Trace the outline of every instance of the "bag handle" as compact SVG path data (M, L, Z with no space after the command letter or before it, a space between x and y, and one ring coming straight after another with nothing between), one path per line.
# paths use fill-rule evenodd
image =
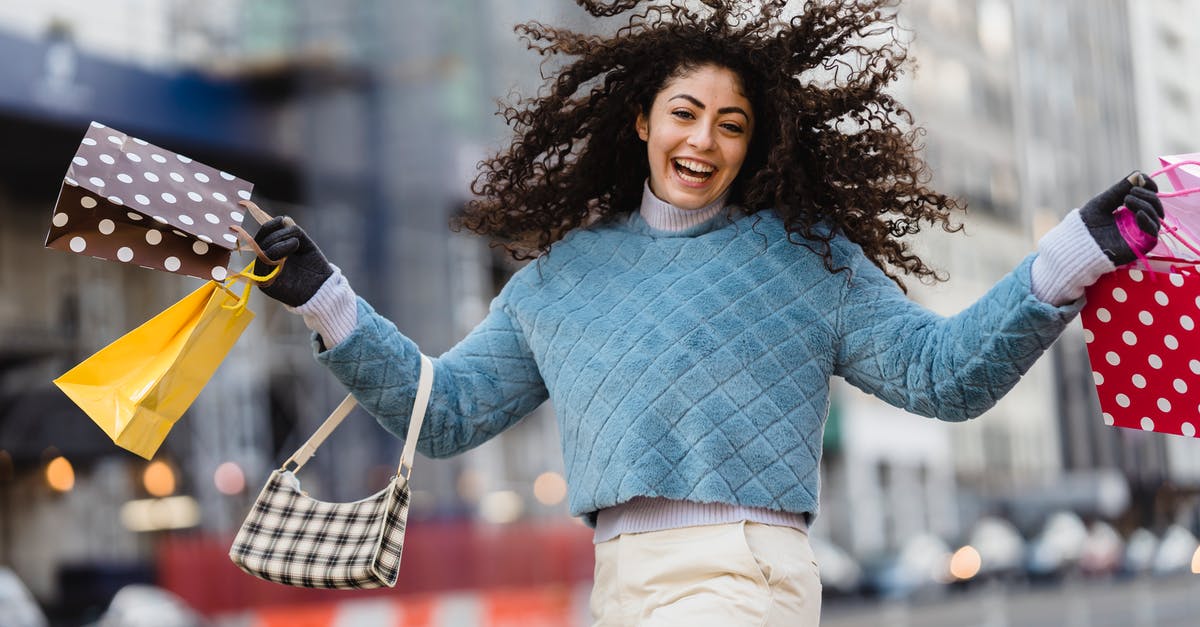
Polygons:
M417 443L431 393L433 377L433 366L430 358L421 354L421 367L413 409L397 474L408 480L410 476ZM352 395L347 395L311 437L285 462L281 468L288 471L288 464L295 464L295 468L289 470L296 473L315 454L316 450L358 403Z
M407 433L399 467L397 473L408 480L410 476L418 440L431 393L433 378L433 366L431 360L421 353L421 368L416 395L414 401L414 406Z
M1150 179L1166 173L1171 183L1176 187L1175 191L1158 193L1159 198L1171 198L1200 193L1200 187L1183 189L1177 189L1182 186L1179 177L1173 172L1179 168L1186 165L1191 165L1200 166L1200 161L1194 160L1183 160L1178 162L1170 164L1149 175Z
M1155 240L1169 236L1188 250L1200 256L1200 250L1194 242L1200 242L1200 240L1181 223L1167 214L1160 222L1160 229L1158 238L1145 234L1137 225L1132 212L1126 206L1120 206L1115 213L1116 224L1121 235L1133 251L1141 265L1146 266L1146 256L1139 251L1148 247L1152 247ZM1159 198L1173 198L1191 195L1200 192L1200 187L1196 188L1178 189L1182 185L1174 170L1186 165L1200 165L1200 161L1192 160L1183 160L1165 166L1147 176L1151 179L1166 174L1171 182L1177 189L1173 192L1155 192ZM1131 177L1130 183L1139 184Z
M353 395L347 395L324 422L320 426L314 434L283 464L282 469L287 470L288 464L294 463L296 467L291 470L296 473L315 454L316 450L333 431L337 428L352 409L357 406L357 402Z
M240 225L234 224L229 227L255 254L256 258L266 266L274 266L274 270L266 275L261 276L253 274L252 269L254 265L252 261L239 275L264 287L270 286L287 258L275 260L267 256L252 236ZM253 218L261 225L273 218L253 202L245 199L237 201L239 205L245 207ZM284 217L285 224L294 224L290 217ZM247 250L239 244L237 250L242 251Z

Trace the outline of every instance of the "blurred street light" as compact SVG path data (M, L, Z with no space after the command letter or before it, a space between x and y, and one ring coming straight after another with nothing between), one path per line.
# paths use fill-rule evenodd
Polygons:
M481 474L473 469L468 468L461 471L457 481L457 490L460 497L464 502L471 503L477 502L481 497L486 486L483 478Z
M68 460L62 456L58 456L51 460L46 468L46 478L49 485L52 489L58 492L66 492L72 489L75 483L75 474L72 466Z
M973 578L979 573L982 563L981 554L973 547L968 545L962 547L955 552L951 558L950 563L950 572L953 577L958 580L967 580Z
M523 511L524 505L521 496L514 491L507 490L492 492L486 495L481 499L479 507L480 515L485 521L495 524L503 524L510 523L518 519Z
M213 479L216 489L223 494L228 495L234 495L240 493L244 490L246 482L244 473L240 466L234 462L224 462L218 466L214 472Z
M188 528L197 525L200 521L200 508L196 500L189 496L175 496L163 498L140 499L126 502L120 509L120 518L123 526L130 531L141 532Z
M567 487L565 479L559 474L555 472L549 471L541 474L535 479L534 486L534 496L541 504L549 506L557 505L563 501L567 493Z
M143 473L143 484L147 493L155 497L165 497L175 493L176 485L175 473L168 464L162 461L152 461L145 469Z

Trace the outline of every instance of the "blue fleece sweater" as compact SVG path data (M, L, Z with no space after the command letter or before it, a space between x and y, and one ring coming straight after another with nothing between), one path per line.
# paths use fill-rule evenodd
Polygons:
M455 455L483 443L511 426L549 397L559 418L571 513L593 521L595 512L639 496L762 507L816 516L819 497L819 462L832 376L836 375L892 404L921 415L956 421L978 416L1010 389L1078 311L1080 303L1055 308L1030 293L1030 256L971 307L952 317L941 317L912 302L847 238L833 240L834 263L849 270L831 274L818 254L789 240L781 219L771 211L732 219L723 214L688 230L672 232L654 230L637 212L615 222L572 232L543 257L518 271L492 303L487 318L456 346L436 359L434 390L417 448L431 458ZM419 365L419 348L359 298L357 325L347 338L317 355L389 432L405 436Z

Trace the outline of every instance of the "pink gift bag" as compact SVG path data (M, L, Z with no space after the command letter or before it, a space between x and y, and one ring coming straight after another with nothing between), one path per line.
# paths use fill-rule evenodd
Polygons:
M1161 183L1159 196L1166 214L1166 224L1178 233L1181 237L1162 237L1156 247L1151 251L1151 255L1189 259L1200 259L1200 251L1195 250L1195 244L1200 243L1200 153L1158 157L1163 167L1153 177L1164 176L1173 190L1163 190Z
M1200 244L1195 234L1200 232L1200 163L1199 154L1162 158L1165 167L1151 176L1166 175L1174 190L1160 190L1165 214L1158 245L1145 257L1104 276L1086 291L1087 303L1081 314L1096 391L1105 424L1196 438L1200 424Z

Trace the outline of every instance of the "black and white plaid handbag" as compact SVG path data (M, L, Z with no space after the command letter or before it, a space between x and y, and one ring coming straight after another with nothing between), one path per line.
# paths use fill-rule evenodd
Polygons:
M279 468L273 471L240 529L229 552L231 560L244 571L259 578L287 585L310 588L347 589L390 587L396 583L400 563L410 496L409 480L417 441L432 387L432 362L422 354L420 376L412 414L398 470L387 487L370 497L350 503L328 503L311 498L302 490L295 474L356 404L352 396L347 397L304 445Z

